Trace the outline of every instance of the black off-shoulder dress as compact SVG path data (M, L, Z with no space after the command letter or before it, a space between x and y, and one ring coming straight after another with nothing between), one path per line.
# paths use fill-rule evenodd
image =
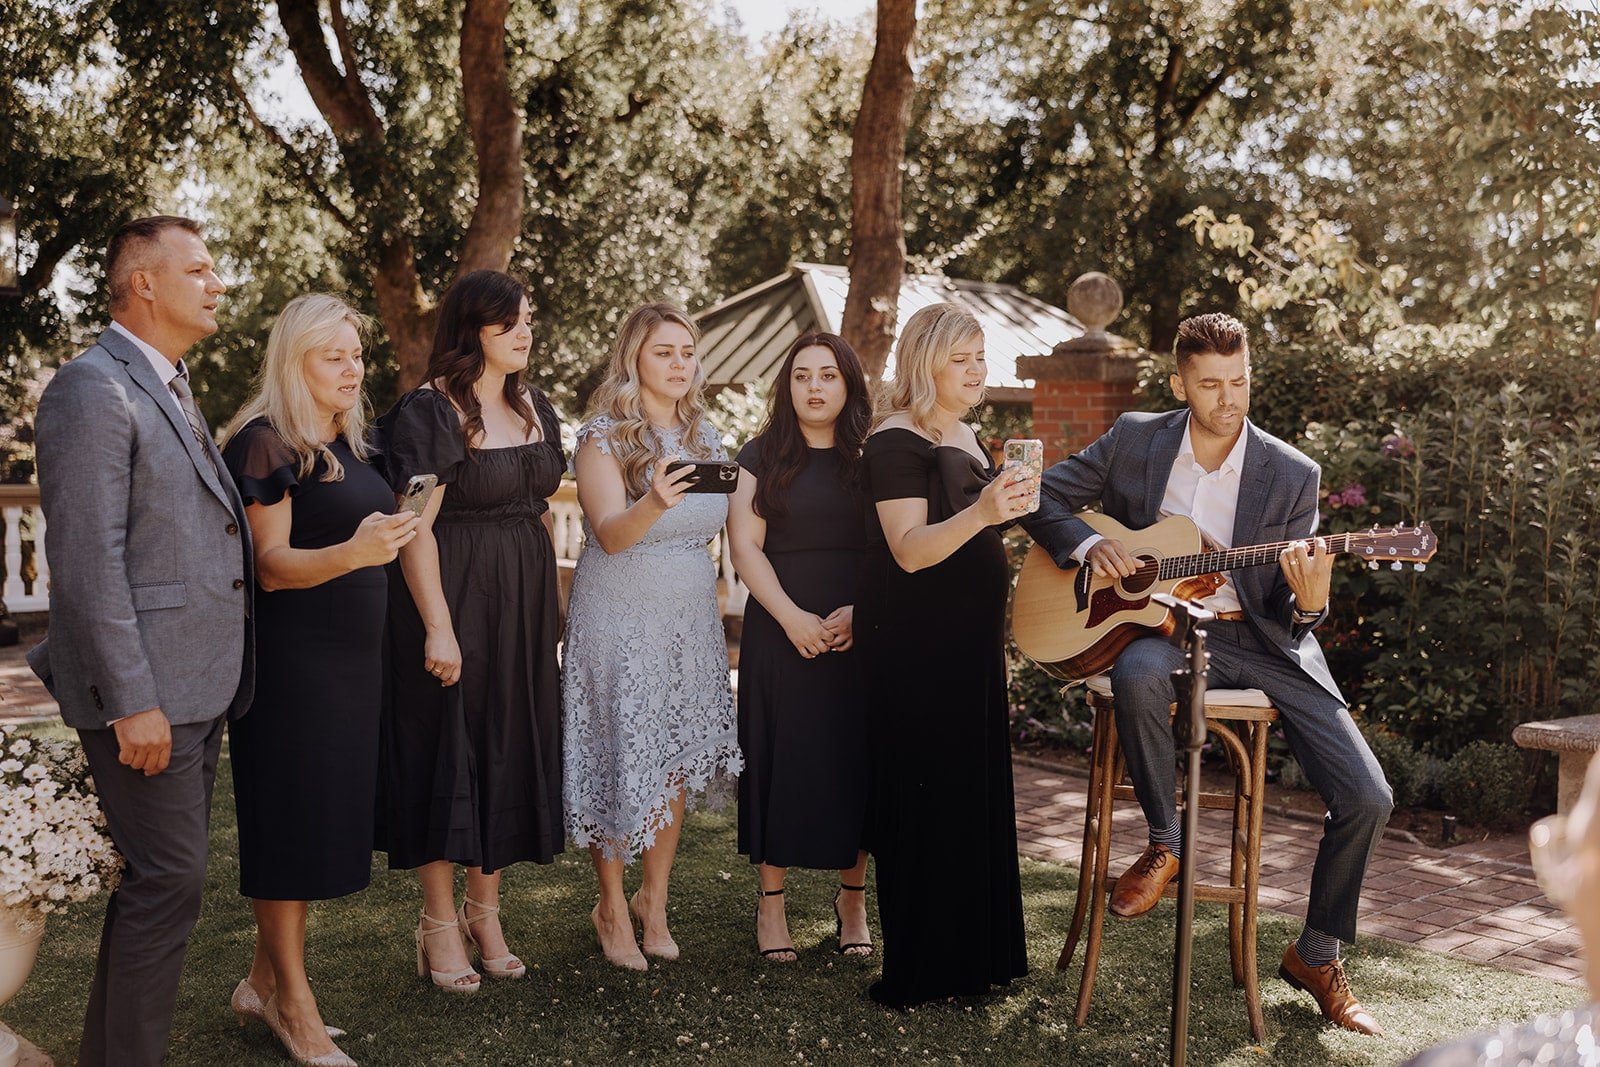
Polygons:
M255 603L257 683L250 713L228 724L238 826L241 894L259 900L317 900L338 897L366 888L370 878L387 585L383 568L368 566L309 588L257 592ZM345 470L341 481L322 481L326 462L320 459L308 477L299 477L299 460L264 417L245 425L229 442L222 455L247 504L277 505L286 494L292 498L291 548L318 549L340 544L374 511L391 511L395 501L382 475L354 455L342 438L328 446Z
M871 769L868 835L875 861L883 944L883 980L870 990L875 1001L898 1007L951 996L981 994L1024 974L1027 970L1014 809L1003 640L1010 573L999 527L984 529L940 563L912 573L899 568L885 542L874 503L899 499L927 499L929 524L941 522L966 507L997 472L960 447L935 445L909 429L894 428L878 431L865 443L868 549L867 575L855 613L856 643L868 680Z

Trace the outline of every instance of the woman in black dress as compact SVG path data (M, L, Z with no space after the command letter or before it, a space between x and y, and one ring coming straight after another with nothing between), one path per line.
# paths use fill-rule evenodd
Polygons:
M336 297L314 293L289 302L272 327L256 394L226 429L223 456L247 506L260 591L255 600L257 680L251 711L228 725L238 826L241 894L252 897L258 932L251 972L232 995L237 1015L265 1020L296 1061L334 1065L352 1063L331 1043L304 971L304 936L309 902L357 892L368 885L382 681L382 640L387 600L383 565L416 535L416 516L389 514L394 501L382 476L369 465L362 394L362 317Z
M548 863L563 847L556 567L546 499L557 490L565 465L555 413L543 394L521 383L532 341L529 301L519 280L497 271L475 271L455 282L442 301L424 384L406 395L380 420L391 487L399 494L414 475L435 474L439 484L423 513L417 537L390 570L389 687L382 722L379 841L393 869L417 868L425 900L415 938L419 970L445 991L470 994L480 985L466 948L476 949L483 972L494 978L521 978L527 968L507 947L498 916L500 870L520 860ZM465 900L456 907L454 866L467 868Z
M840 953L871 954L864 895L867 854L861 849L867 787L866 736L858 657L852 650L852 617L866 548L857 477L861 444L871 425L872 406L860 360L837 334L802 335L790 348L775 381L768 422L737 456L742 470L727 524L735 567L750 590L741 641L738 704L739 743L746 760L739 782L739 848L761 870L755 939L761 957L780 962L796 961L782 899L786 869L794 866L842 871L834 904Z
M1010 760L1003 641L1009 573L999 527L1024 514L1031 481L1021 474L1001 473L962 417L984 397L984 336L975 318L953 304L934 304L909 318L898 341L887 412L864 447L870 563L857 613L856 635L868 680L871 768L869 846L875 857L884 950L883 978L868 990L877 1002L898 1008L949 996L981 994L1026 972L1026 964Z

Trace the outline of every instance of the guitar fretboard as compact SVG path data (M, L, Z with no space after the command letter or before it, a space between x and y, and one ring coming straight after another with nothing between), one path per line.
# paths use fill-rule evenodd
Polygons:
M1157 580L1170 580L1223 571L1275 563L1283 551L1304 539L1285 541L1169 557L1141 566L1136 573L1142 576L1148 576L1153 566ZM1350 552L1357 543L1373 539L1370 534L1353 532L1325 536L1324 541L1330 554Z

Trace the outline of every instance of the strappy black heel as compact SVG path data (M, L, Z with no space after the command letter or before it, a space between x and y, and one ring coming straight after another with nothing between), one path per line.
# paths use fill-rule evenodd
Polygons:
M874 947L870 942L861 942L843 943L842 918L838 902L843 891L865 892L865 884L853 886L841 883L839 891L835 896L833 904L836 918L836 938L840 942L837 950L838 954L862 957L873 955Z
M759 932L757 936L758 951L759 955L770 962L791 963L798 961L798 954L792 944L773 948L761 949L759 945ZM758 903L756 915L757 926L759 927L759 918L760 898L784 895L784 889L765 891L758 888ZM789 953L791 958L784 959L775 957L783 953Z

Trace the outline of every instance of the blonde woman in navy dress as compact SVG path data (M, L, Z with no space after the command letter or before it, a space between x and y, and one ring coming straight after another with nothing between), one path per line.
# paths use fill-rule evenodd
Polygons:
M336 898L364 889L369 883L382 678L382 647L387 597L383 566L417 535L415 515L392 515L393 497L370 461L362 392L364 319L336 296L313 294L291 300L273 324L256 392L225 431L224 462L240 488L253 541L258 584L255 613L258 680L251 712L228 726L238 824L241 893L252 899L257 929L252 970L233 992L232 1007L242 1023L249 1017L266 1022L296 1062L336 1066L353 1062L332 1043L305 973L306 901Z
M601 951L616 966L646 970L646 955L675 960L680 951L668 928L668 884L688 797L713 786L720 795L741 766L714 567L707 548L727 519L727 496L686 492L689 468L667 472L671 459L726 460L726 453L703 412L703 373L694 350L699 333L686 312L670 304L639 307L624 321L613 347L606 378L594 396L592 418L580 429L575 471L586 539L574 574L563 657L564 796L567 834L590 852L599 883L599 901L591 916ZM624 865L642 857L642 885L630 901L624 894ZM633 923L641 929L643 953L634 935Z
M761 957L777 963L798 959L789 936L783 898L787 867L839 870L841 883L834 899L838 952L861 957L872 952L865 907L866 852L862 851L868 781L866 711L859 659L853 648L853 612L867 551L859 480L862 443L871 427L872 404L861 362L847 342L832 333L802 335L789 349L774 383L770 414L761 432L738 454L742 471L729 518L730 545L739 574L750 590L742 634L738 701L740 744L747 764L739 782L739 849L760 869L755 941Z

